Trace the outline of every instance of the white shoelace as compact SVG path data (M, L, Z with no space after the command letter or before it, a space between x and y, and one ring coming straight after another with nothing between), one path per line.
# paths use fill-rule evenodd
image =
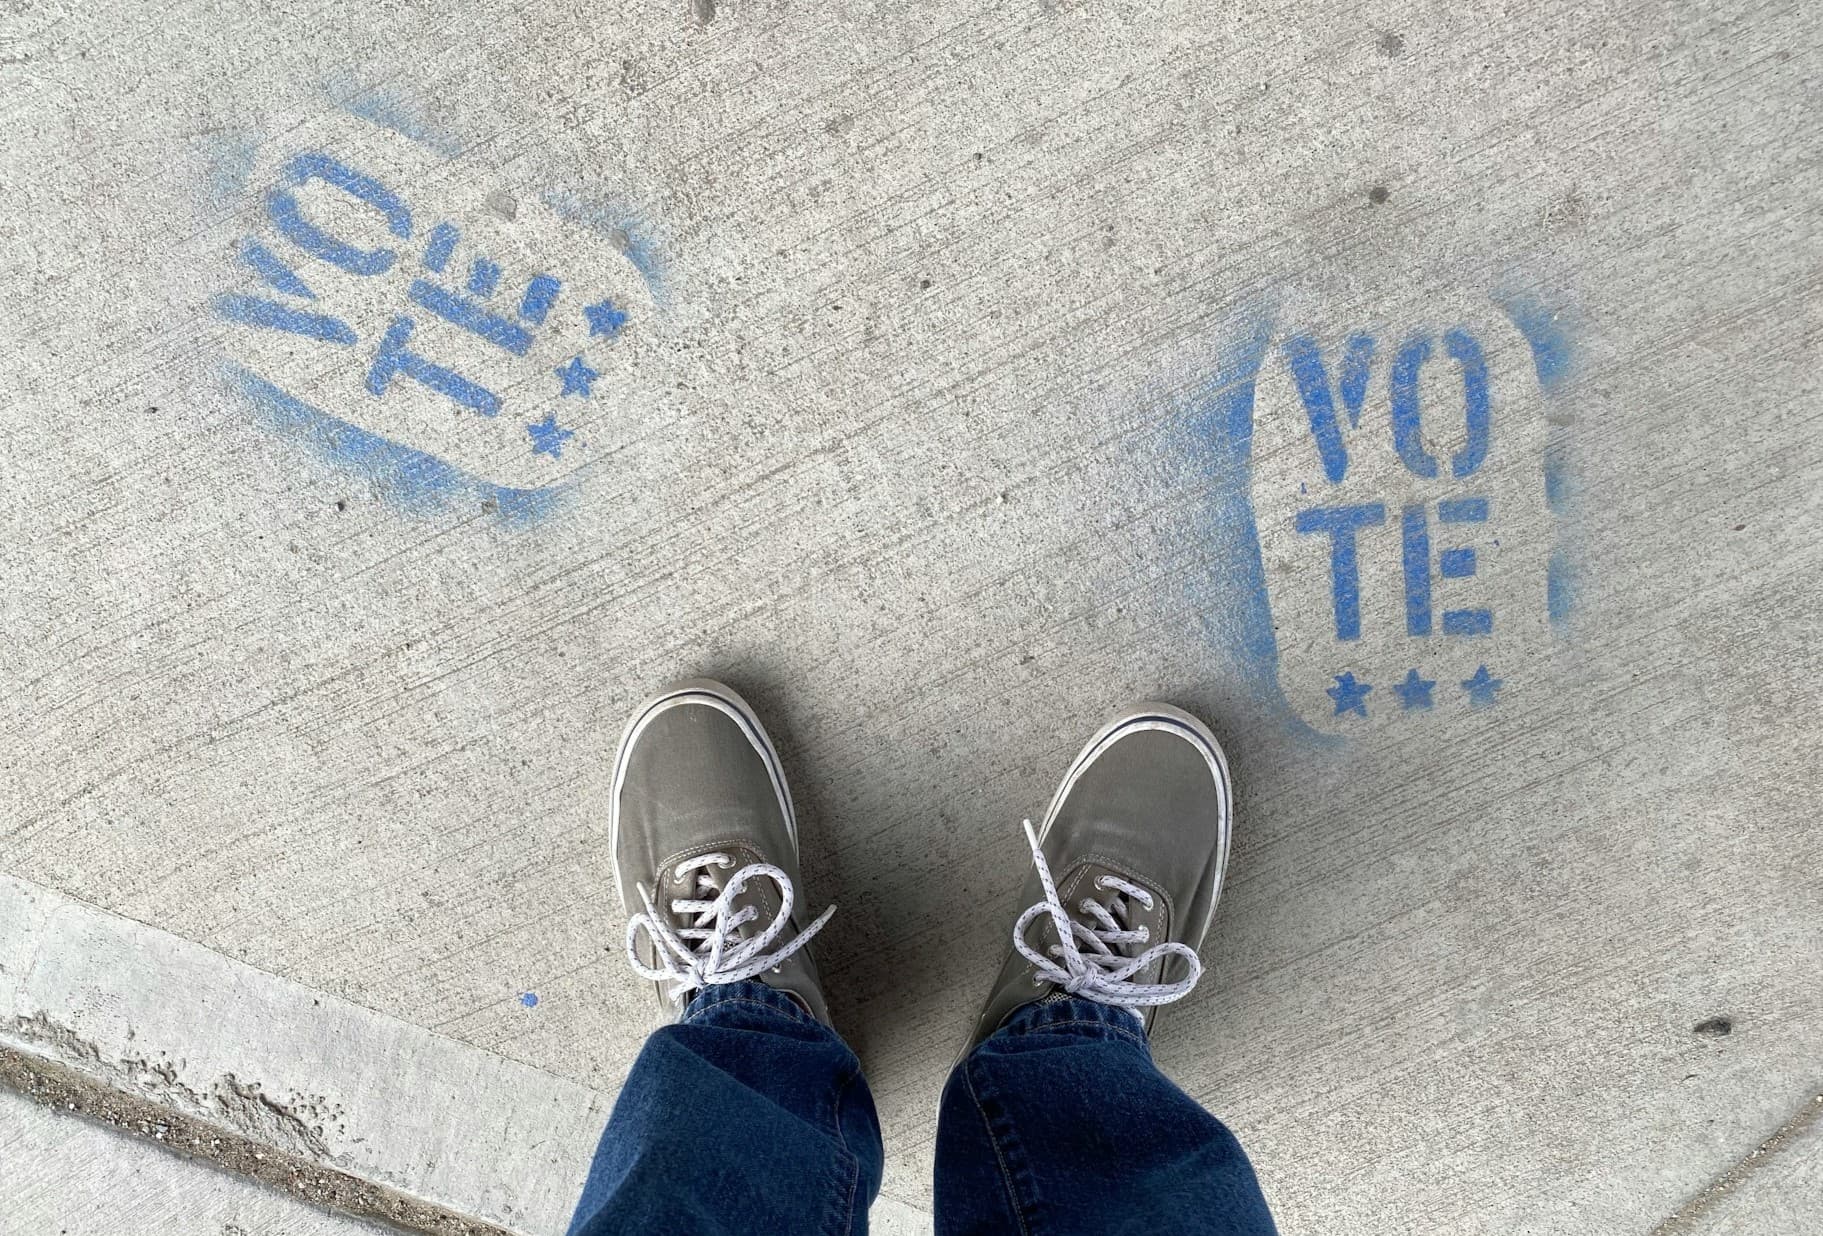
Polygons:
M1100 902L1085 897L1077 908L1093 925L1073 919L1065 909L1030 819L1023 824L1045 897L1027 909L1016 922L1013 936L1016 949L1037 969L1036 978L1091 1001L1125 1008L1139 1016L1136 1009L1173 1002L1188 994L1202 974L1201 962L1193 948L1168 940L1128 958L1118 947L1147 944L1150 929L1129 927L1127 905L1131 901L1150 911L1154 905L1152 893L1112 874L1099 877L1097 886L1121 894L1115 901L1119 917ZM1183 957L1189 966L1189 976L1176 982L1155 984L1134 982L1131 977L1170 954ZM1049 947L1049 957L1030 946L1025 939L1027 927L1041 915L1050 915L1060 942Z
M789 927L795 892L785 871L768 863L752 863L738 870L717 893L708 869L733 867L731 856L713 852L680 862L673 871L680 882L696 871L696 897L671 900L671 913L694 920L682 928L674 928L643 885L638 888L646 909L630 917L625 945L631 966L645 978L672 984L668 996L677 1001L702 987L744 981L777 967L811 940L836 912L833 905L788 943L770 953L766 949ZM781 891L781 906L772 920L758 935L742 940L736 933L759 913L752 905L735 912L733 901L751 880L761 877L773 880ZM650 935L658 965L647 965L638 954L637 943L641 929Z

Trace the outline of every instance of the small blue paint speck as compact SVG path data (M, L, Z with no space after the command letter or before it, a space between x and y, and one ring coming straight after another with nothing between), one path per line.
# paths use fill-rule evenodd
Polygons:
M534 992L525 992L520 997L520 1003L527 1008L532 1008L537 1006L539 1002L539 997Z

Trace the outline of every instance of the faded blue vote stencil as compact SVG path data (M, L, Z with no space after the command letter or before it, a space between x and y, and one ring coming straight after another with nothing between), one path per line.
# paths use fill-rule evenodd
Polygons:
M307 125L294 150L283 142L259 143L236 181L245 231L234 246L227 285L209 303L221 326L227 376L262 426L309 445L321 459L364 478L385 499L407 509L473 502L508 519L533 518L549 510L592 447L651 386L638 361L657 306L655 265L633 226L597 205L507 182L461 153L462 147L381 123L364 111Z

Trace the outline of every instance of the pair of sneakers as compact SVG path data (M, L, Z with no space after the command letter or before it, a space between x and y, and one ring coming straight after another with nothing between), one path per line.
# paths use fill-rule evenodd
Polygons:
M1225 757L1207 726L1181 710L1153 702L1121 713L1098 731L1073 762L1038 827L1024 823L1032 858L1012 930L1012 947L974 1027L971 1048L1027 1003L1071 995L1129 1010L1148 1031L1157 1007L1186 995L1202 972L1197 955L1216 908L1229 849L1232 792ZM825 1025L831 1019L808 943L830 922L833 905L811 920L800 910L798 836L792 799L776 750L750 706L727 685L694 679L665 690L638 711L623 738L614 766L610 825L616 885L629 918L626 941L630 964L655 984L664 1017L679 1018L693 995L707 986L753 980L788 994Z

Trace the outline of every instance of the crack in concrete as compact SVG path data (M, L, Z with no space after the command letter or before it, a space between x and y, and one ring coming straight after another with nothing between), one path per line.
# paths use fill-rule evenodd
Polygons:
M1712 1181L1649 1232L1647 1236L1680 1236L1694 1231L1695 1223L1746 1181L1764 1168L1823 1117L1823 1086L1791 1117L1753 1150Z
M231 1073L219 1078L204 1092L180 1081L174 1064L133 1056L111 1059L75 1030L40 1012L27 1016L15 1016L0 1024L0 1038L30 1045L36 1054L67 1065L114 1091L138 1095L160 1105L175 1107L298 1155L318 1161L332 1157L321 1128L289 1104L263 1092L258 1082L243 1082Z
M425 1236L516 1236L507 1229L447 1209L392 1188L327 1166L310 1157L260 1139L250 1130L229 1129L195 1114L169 1107L142 1093L113 1087L74 1065L49 1059L0 1043L0 1085L53 1110L83 1117L150 1141L181 1156L245 1177L315 1205ZM46 1037L32 1040L52 1044L92 1064L100 1061L93 1045L47 1019L13 1019L6 1028L24 1037L36 1030ZM252 1124L259 1132L287 1126L283 1118L267 1119L258 1112L281 1107L256 1090L228 1079L247 1093L234 1092L257 1115Z

